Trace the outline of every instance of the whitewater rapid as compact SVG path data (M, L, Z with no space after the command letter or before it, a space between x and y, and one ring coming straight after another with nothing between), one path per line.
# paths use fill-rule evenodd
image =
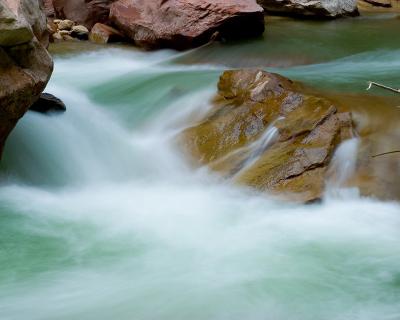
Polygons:
M4 157L0 195L0 318L6 320L53 320L92 319L145 320L149 319L238 320L353 320L400 319L400 204L358 197L357 192L343 194L332 193L321 204L305 205L282 203L264 194L234 186L203 169L193 169L174 144L174 138L179 131L202 117L208 110L218 76L223 67L219 65L184 66L171 63L176 53L165 51L152 54L120 49L108 49L94 52L56 58L55 73L47 90L64 100L68 109L65 114L49 116L29 112L21 121L9 139ZM334 158L349 171L353 166L346 156L354 146L353 142Z

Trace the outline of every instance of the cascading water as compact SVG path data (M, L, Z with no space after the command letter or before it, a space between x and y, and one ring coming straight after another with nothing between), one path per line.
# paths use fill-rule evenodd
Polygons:
M146 54L134 51L109 49L90 53L56 58L56 72L47 90L63 99L69 108L66 114L50 117L30 112L22 119L8 141L3 163L0 199L0 318L5 320L142 319L214 319L285 320L400 319L400 208L399 204L352 196L346 199L330 197L329 201L311 205L287 204L219 180L200 170L191 169L175 147L173 138L179 130L200 119L208 109L220 68L204 65L196 67L172 65L173 52Z
M273 122L257 140L249 145L248 147L244 147L249 155L247 159L242 166L242 167L236 174L237 176L242 172L251 167L272 143L277 140L278 134L278 130L275 126L275 122ZM236 153L241 151L240 148Z
M357 151L359 146L359 138L353 138L343 142L337 149L331 162L330 168L328 170L328 177L326 183L326 197L336 199L337 197L349 195L349 193L358 195L358 191L357 188L346 188L346 184L351 178L354 174L356 170L357 155Z

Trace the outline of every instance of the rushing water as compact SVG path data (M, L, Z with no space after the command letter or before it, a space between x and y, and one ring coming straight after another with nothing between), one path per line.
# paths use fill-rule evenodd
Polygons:
M29 113L22 119L8 141L2 165L2 185L0 191L0 320L118 319L281 320L353 320L400 319L400 204L358 197L357 192L331 192L321 204L301 205L282 203L247 189L241 189L210 175L204 169L192 170L172 143L177 133L207 112L219 73L227 66L270 66L287 75L325 87L361 91L369 78L391 82L400 72L400 43L394 44L393 37L398 32L395 18L371 17L360 19L325 23L278 21L271 23L265 38L240 44L213 45L182 54L169 51L146 53L130 49L114 48L57 56L55 72L47 90L62 98L69 108L64 115L51 116ZM334 186L351 168L357 142L352 140L337 151L334 164L342 171Z

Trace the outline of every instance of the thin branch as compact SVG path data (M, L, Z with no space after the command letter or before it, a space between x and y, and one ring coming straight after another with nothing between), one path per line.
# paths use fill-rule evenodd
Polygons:
M396 89L382 84L375 82L370 82L372 81L368 82L368 88L365 90L370 90L372 86L374 86L388 90L396 93L400 93L400 89Z
M377 154L372 156L372 158L375 158L380 156L392 154L396 153L400 153L400 150L395 150L393 151L388 152Z

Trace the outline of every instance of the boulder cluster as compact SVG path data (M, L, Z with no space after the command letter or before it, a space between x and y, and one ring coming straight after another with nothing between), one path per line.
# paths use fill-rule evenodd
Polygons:
M67 20L54 19L52 22L48 23L49 29L51 33L53 40L73 40L74 38L82 40L88 40L89 30L85 26L81 25L77 25L72 21L67 19Z
M357 0L44 0L45 10L48 16L58 26L50 25L49 29L53 34L53 40L89 39L94 42L103 43L128 40L138 46L149 49L166 48L172 48L182 50L202 45L212 40L218 39L237 38L262 35L264 28L264 13L300 16L309 18L326 19L358 15ZM60 25L68 25L68 29L60 29Z
M95 24L89 32L88 28L86 26L77 24L73 21L68 19L63 20L59 19L55 19L53 20L49 20L47 26L49 31L51 35L51 41L59 41L82 40L89 40L95 43L104 44L112 42L120 42L125 40L124 35L113 27L100 23Z

